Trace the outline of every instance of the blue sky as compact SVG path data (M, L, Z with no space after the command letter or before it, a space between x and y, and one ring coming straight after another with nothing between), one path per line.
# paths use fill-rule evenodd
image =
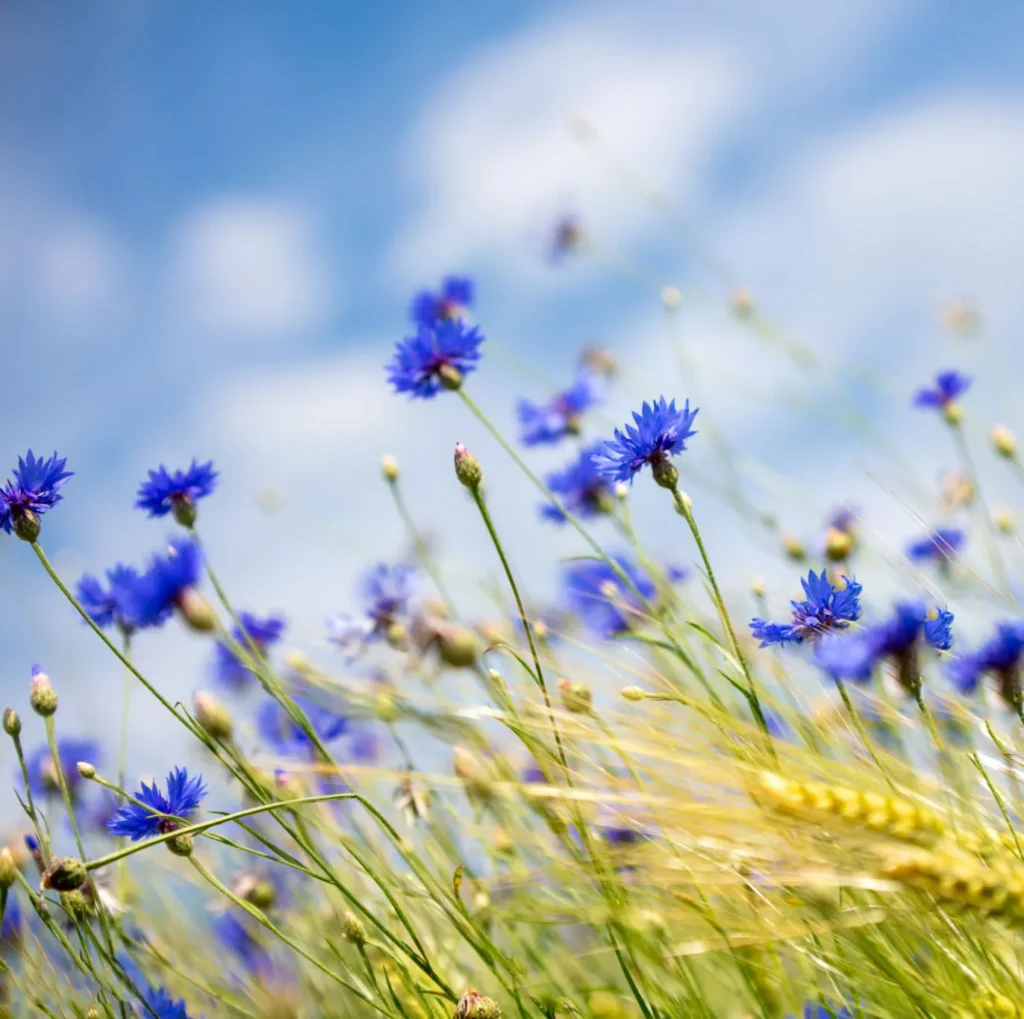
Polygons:
M8 5L0 45L0 329L4 339L4 464L26 449L63 451L77 472L44 540L68 577L122 558L139 562L167 533L130 510L135 487L149 466L214 456L224 480L201 520L219 567L245 607L287 611L296 644L319 654L324 617L349 606L351 582L367 559L397 555L403 538L376 475L381 452L397 453L423 525L446 533L449 569L468 588L488 553L450 473L451 444L460 439L479 451L516 564L539 595L551 592L557 558L580 550L537 523L534 495L452 399L415 407L387 394L381 367L404 327L409 294L451 270L475 275L490 352L472 390L507 427L516 394L539 397L569 377L579 346L597 340L616 348L626 372L597 429L605 430L643 397L689 394L736 449L749 498L809 534L837 500L864 507L883 551L873 565L880 589L897 582L899 545L937 512L840 420L843 400L852 400L931 483L952 458L933 425L907 409L907 394L935 368L1000 366L979 381L977 436L997 418L1015 427L1024 303L1014 271L1024 253L1024 138L1019 5L988 4L983 18L964 6L877 0L838 5L730 1L683 4L172 4ZM120 678L13 541L0 546L0 690L23 700L30 662L44 661L87 730L115 716ZM753 571L779 577L781 600L796 582L771 545L694 487L738 602ZM778 323L820 355L825 369L811 380L728 317L728 286L707 264L711 249ZM138 652L163 688L185 697L203 681L207 648L177 633ZM553 270L540 255L547 223L570 208L591 226L597 256ZM688 562L693 555L657 492L637 491L637 511L658 551ZM567 130L581 115L597 129L603 150L666 198L687 228L681 230ZM977 342L954 339L935 322L941 302L966 297L982 306L987 329ZM139 700L138 764L162 767L145 736L159 721ZM662 284L678 284L687 295L671 332L658 296ZM707 474L721 470L705 445L692 462ZM864 387L853 366L870 365L883 386Z

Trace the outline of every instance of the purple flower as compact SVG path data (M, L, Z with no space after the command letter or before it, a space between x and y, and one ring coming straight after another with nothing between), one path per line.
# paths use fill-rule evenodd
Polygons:
M80 760L95 764L100 763L101 755L99 745L93 739L61 738L57 744L58 757L61 771L73 801L77 799L85 781L78 772L77 765ZM26 762L30 790L35 796L60 795L59 777L48 745L42 745L28 756Z
M772 623L756 617L750 621L752 636L761 641L760 648L775 644L800 643L818 638L833 631L843 629L860 617L859 597L863 586L843 576L845 586L841 588L833 587L824 569L818 576L812 570L801 582L805 596L804 600L791 602L793 613L791 622L786 624Z
M921 563L931 561L945 563L956 558L966 541L966 534L963 530L948 528L939 528L922 538L912 541L907 547L906 551L908 556L912 561Z
M567 601L586 627L599 636L608 638L627 632L646 618L642 604L637 598L633 588L647 601L656 595L655 585L641 569L623 554L611 557L632 583L632 587L626 585L610 565L602 560L578 560L567 565L563 572L563 582Z
M155 626L165 620L174 608L182 608L201 577L202 557L198 544L189 539L171 540L166 554L157 554L151 559L149 567L134 586L130 600L129 616L136 626Z
M950 666L950 678L962 694L974 694L985 674L994 676L1000 696L1008 706L1019 708L1021 701L1020 666L1024 648L1024 620L997 624L995 635L973 653L966 654L954 660Z
M141 804L128 802L121 806L107 826L112 835L127 837L133 841L174 831L181 827L181 822L190 818L198 808L207 791L201 776L189 777L187 769L177 767L167 776L167 792L166 797L155 782L151 785L142 784L134 796Z
M102 629L113 625L124 634L130 634L138 625L132 615L139 575L135 568L118 563L106 573L107 587L91 574L83 574L77 585L76 594L79 601L91 619Z
M366 571L359 587L359 594L363 604L362 610L358 615L342 614L329 621L329 640L343 650L353 650L368 642L386 637L392 625L401 621L408 613L409 603L418 586L418 574L416 568L406 563L391 564L379 563Z
M557 495L567 511L575 516L586 518L609 512L612 506L613 496L611 484L599 470L594 461L595 456L601 451L603 444L599 443L582 450L576 459L561 470L549 474L546 479L548 488ZM559 523L565 523L565 514L555 505L549 503L540 507L543 518Z
M249 656L252 652L251 644L260 655L264 655L267 649L281 640L285 627L284 619L278 616L259 617L244 611L238 614L241 627L233 627L232 638ZM230 644L219 640L215 646L215 675L218 682L223 686L237 692L244 690L253 678L253 672L237 654Z
M59 458L56 452L48 459L37 458L30 449L24 457L19 457L17 467L13 472L13 480L8 479L0 491L0 528L9 534L13 531L26 540L34 541L39 532L39 517L55 506L62 498L59 490L74 473L65 470L66 458Z
M316 748L306 731L293 719L279 702L268 698L257 711L256 726L261 737L280 755L309 757ZM348 719L344 716L302 696L292 698L302 711L320 742L324 744L330 743L345 734L348 728Z
M431 327L440 321L461 318L474 302L474 283L469 277L449 276L443 280L439 293L426 290L420 291L413 299L410 309L410 318L414 324Z
M636 474L648 463L656 471L672 457L686 450L686 440L697 433L690 428L699 410L690 411L688 399L682 409L676 409L675 401L667 402L663 396L652 404L644 402L640 413L633 413L634 425L627 424L624 431L616 428L613 439L605 442L602 451L594 456L594 461L600 473L614 481L632 481Z
M162 465L148 472L148 480L142 483L138 489L135 507L147 511L150 517L161 517L173 513L176 520L184 526L191 527L195 521L195 505L198 500L212 493L216 485L218 474L211 460L201 465L194 459L187 470L170 472Z
M913 401L915 406L920 407L938 408L946 411L970 386L972 380L956 371L946 371L940 373L936 376L934 388L923 388L918 391Z
M461 320L445 319L430 325L420 325L415 335L404 339L397 345L393 359L386 368L388 379L396 393L407 392L410 396L426 399L433 398L442 389L459 389L464 377L475 369L480 357L479 346L485 338L476 327L467 327Z
M527 446L556 443L566 436L579 434L582 414L602 397L602 386L590 372L581 372L571 387L557 395L547 405L538 405L522 398L518 403L516 409L521 431L521 441Z

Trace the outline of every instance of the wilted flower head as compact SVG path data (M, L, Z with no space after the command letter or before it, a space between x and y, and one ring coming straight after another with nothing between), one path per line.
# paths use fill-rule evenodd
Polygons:
M931 561L943 563L956 558L966 541L966 535L963 530L951 528L939 528L922 538L912 541L907 547L906 551L908 556L912 561L921 563Z
M67 786L73 800L77 798L85 780L80 775L77 767L78 761L86 761L97 765L102 757L99 745L94 739L62 738L57 741L58 760ZM43 745L27 756L26 764L30 789L34 796L60 795L59 777L48 745Z
M603 443L598 443L583 449L575 460L561 470L549 474L546 479L547 487L557 495L567 511L575 516L587 518L608 512L613 504L613 494L611 482L601 472L593 458L602 451ZM550 503L541 506L541 516L557 523L564 523L566 518L562 510Z
M801 581L805 596L804 600L791 602L793 611L791 623L785 624L768 622L758 617L751 620L750 626L753 637L761 641L761 648L776 644L794 643L798 644L821 637L827 633L847 627L860 616L859 598L862 586L849 578L843 577L844 587L833 587L824 569L817 576L812 569Z
M286 622L279 616L259 617L243 610L238 616L241 626L232 628L232 638L249 656L252 652L251 644L261 656L282 638ZM248 686L253 677L253 672L229 643L219 640L215 646L215 674L219 683L228 688L238 691Z
M398 342L392 362L386 368L388 379L396 393L408 393L411 397L432 398L443 388L457 389L466 375L474 370L480 358L479 346L485 338L476 327L468 327L459 319L443 319L431 325L420 325L415 335Z
M922 642L941 652L952 647L953 613L941 608L930 612L922 602L896 602L891 617L877 624L867 626L852 635L820 641L815 650L815 661L836 679L868 680L879 662L890 661L895 668L896 678L907 692L916 693L920 686L918 654Z
M581 560L567 564L563 571L563 582L567 601L589 630L605 638L626 632L646 618L642 604L637 598L633 588L646 600L653 598L656 592L654 582L624 554L611 557L633 585L626 584L609 564L602 560Z
M557 395L546 405L538 405L526 399L519 400L516 409L521 431L521 441L526 445L551 444L580 431L582 414L601 399L602 393L601 382L588 371L581 371L572 386Z
M634 425L627 424L624 430L616 429L612 440L606 441L601 452L595 455L594 462L603 475L615 481L631 481L646 464L655 468L686 449L686 440L697 433L691 428L699 409L690 410L688 399L680 410L676 408L675 401L667 402L663 396L651 404L644 401L640 413L633 413Z
M444 278L439 292L423 290L416 294L410 306L410 317L415 324L430 327L441 321L461 318L474 302L474 285L471 278L451 275Z
M201 464L194 458L187 469L170 472L162 465L148 472L148 480L142 483L138 489L135 507L146 511L150 517L160 517L173 513L176 519L185 526L191 526L195 519L195 505L198 500L212 493L216 485L218 474L211 461Z
M932 407L945 410L957 400L971 385L971 379L955 371L946 371L938 374L933 388L923 388L918 391L914 400L914 405L918 407Z
M133 615L136 604L136 588L140 579L136 568L118 563L106 573L106 588L98 578L90 574L83 574L76 587L76 596L90 618L102 629L113 625L123 633L129 633L139 625Z
M207 790L200 775L190 778L186 768L176 768L167 776L167 792L166 797L155 782L151 785L142 783L140 790L135 793L135 798L145 805L128 802L121 806L107 826L112 835L127 837L133 841L174 831L196 811Z
M56 452L48 459L37 458L30 449L24 457L19 457L17 466L13 472L13 480L8 479L0 491L0 528L8 533L17 532L19 536L32 541L38 534L38 518L62 500L59 490L74 473L65 470L66 458L60 458Z
M950 677L960 692L966 694L975 693L982 678L989 674L995 679L1000 696L1009 706L1018 707L1021 700L1020 667L1024 648L1024 620L998 624L994 636L974 652L966 654L954 660L950 666Z

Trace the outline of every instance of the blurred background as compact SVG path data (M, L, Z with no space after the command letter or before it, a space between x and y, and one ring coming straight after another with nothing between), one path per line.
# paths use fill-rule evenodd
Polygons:
M477 586L498 572L478 519L451 475L451 447L459 439L477 452L513 563L537 604L554 596L559 558L581 552L580 541L538 520L536 493L452 397L416 404L389 393L382 368L406 332L411 295L451 272L474 276L479 291L473 315L489 339L468 389L512 437L517 396L543 400L571 381L582 346L607 345L620 361L619 382L588 428L605 434L642 400L664 393L699 404L701 434L679 466L738 613L750 615L749 578L765 574L774 605L798 593L797 568L780 554L780 530L799 535L813 551L835 506L856 506L877 552L865 566L876 596L906 587L905 541L941 520L940 476L956 459L939 421L909 408L913 391L946 366L975 375L966 428L977 449L993 422L1020 427L1024 145L1020 4L973 6L875 0L841 4L778 2L432 4L31 2L0 3L0 341L3 351L0 471L27 449L65 454L76 474L44 524L43 543L68 582L120 560L140 563L171 531L131 507L147 468L213 458L222 474L218 494L200 504L199 528L238 607L288 616L290 644L330 664L324 620L355 605L351 585L368 562L402 556L406 539L378 473L381 453L396 454L414 516L433 534L467 609L494 614ZM117 739L121 673L40 572L29 549L13 539L0 542L0 689L6 702L24 709L31 662L45 665L67 706L62 731ZM138 639L139 663L165 692L185 699L208 682L210 645L176 629ZM663 492L640 484L633 509L651 551L688 565L694 553ZM162 772L176 761L160 709L137 696L131 745L132 769ZM579 217L591 248L552 264L550 231L564 215ZM1013 478L982 468L990 505ZM528 455L539 471L570 458L565 449Z

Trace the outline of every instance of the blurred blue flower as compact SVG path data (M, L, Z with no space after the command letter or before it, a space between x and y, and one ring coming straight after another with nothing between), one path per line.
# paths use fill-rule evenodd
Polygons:
M130 1014L141 1019L183 1019L190 1019L184 1000L175 1000L166 989L153 986L141 968L130 958L119 959L128 978L144 1003L144 1007L132 1006Z
M420 325L415 335L406 338L397 344L393 359L386 368L388 379L396 393L407 392L411 397L432 398L443 388L458 388L465 376L474 370L480 358L479 346L485 338L476 327L468 327L460 320L446 319L431 326Z
M556 443L567 436L580 433L582 414L602 398L603 385L591 372L581 371L572 386L557 395L547 404L539 405L525 399L520 399L515 407L521 431L521 441L527 446Z
M231 630L233 639L247 654L251 654L251 643L261 655L271 646L281 640L285 627L285 621L279 616L258 617L243 610L238 616L241 627L236 626ZM251 682L254 674L227 642L220 640L215 644L215 677L221 685L236 692L244 690Z
M813 570L801 582L805 596L804 600L791 602L793 613L791 623L785 624L768 622L756 616L749 623L753 637L761 641L760 648L775 644L801 643L847 627L860 616L859 597L863 587L850 578L842 577L845 587L837 588L829 581L825 569L817 576Z
M967 390L971 384L971 379L955 371L946 371L938 374L933 388L923 388L918 391L914 399L914 405L918 407L931 407L945 409Z
M14 480L8 479L0 491L0 528L10 534L18 521L30 521L41 516L64 498L58 491L74 473L65 470L66 458L60 458L56 452L48 459L37 458L30 449L24 457L19 457L17 466L12 473Z
M608 480L600 471L593 458L602 451L603 443L597 443L581 450L577 458L561 470L549 474L546 479L547 487L557 495L567 511L575 516L589 518L607 512L611 509L613 497L612 488ZM564 523L566 518L564 513L550 502L541 506L541 513L544 518L559 523Z
M201 576L202 554L197 544L190 539L177 539L170 542L166 553L153 556L148 568L133 587L129 596L130 607L129 616L137 626L148 626L159 625L181 601L185 593L197 585Z
M859 516L859 512L855 508L843 506L834 510L828 519L827 523L827 527L832 528L844 534L852 534Z
M928 535L912 542L907 547L907 555L912 561L917 562L937 561L943 563L956 558L966 541L966 533L960 529L946 528L938 528Z
M142 483L138 489L135 507L146 511L150 517L161 517L173 512L178 515L180 507L190 507L194 510L195 503L200 499L211 494L216 486L218 474L211 460L201 465L194 457L188 469L170 472L162 465L148 472L148 480Z
M259 707L256 717L256 725L261 738L282 756L299 755L309 757L315 748L308 734L287 712L279 702L268 698ZM292 698L305 715L321 743L327 744L341 737L348 730L348 720L344 715L328 709L306 697L296 696Z
M595 464L603 475L615 481L631 481L646 464L655 465L667 461L669 457L677 455L686 449L686 440L697 433L690 428L699 410L690 411L688 399L682 409L676 409L675 401L667 402L663 396L657 402L643 404L640 413L633 413L634 425L627 424L624 431L616 428L613 439L605 442L601 451L593 457Z
M8 896L0 930L0 944L7 946L18 946L24 932L24 918L16 898L12 894Z
M132 615L136 596L136 588L140 578L136 568L118 563L106 573L106 589L99 579L90 574L83 574L76 587L76 596L90 618L102 629L112 625L127 635L138 626Z
M62 738L56 743L60 767L73 802L87 781L80 776L77 767L79 760L98 765L102 758L99 745L94 739ZM26 766L30 789L34 796L59 795L60 790L58 774L48 745L42 745L26 757Z
M951 647L953 614L944 608L936 609L932 614L922 602L896 602L892 615L880 623L865 627L855 634L820 641L815 650L815 662L837 679L868 680L879 662L887 660L894 664L898 681L910 693L916 692L920 685L918 653L922 641L943 652Z
M471 278L451 275L444 278L439 292L423 290L416 294L410 306L410 317L414 324L431 327L440 321L461 318L474 302L474 284Z
M645 618L641 603L632 589L626 585L610 565L602 560L580 560L565 565L563 572L563 582L567 601L586 627L599 636L607 638L626 632ZM654 582L624 554L611 557L646 601L652 599L656 592Z
M830 1003L807 1002L804 1007L802 1015L803 1019L853 1019L853 1014L848 1006L837 1006ZM792 1015L790 1019L797 1019Z
M241 961L249 973L255 975L266 975L271 967L271 961L269 953L257 934L252 922L247 922L232 911L222 913L215 918L212 925L214 933L218 940Z
M1019 705L1021 697L1020 674L1021 659L1024 652L1024 620L999 623L994 636L974 652L963 655L952 662L949 669L950 677L959 691L964 694L975 694L981 679L989 673L996 679L998 692L1007 705L1015 708Z
M410 601L416 592L419 578L416 568L406 563L389 564L379 563L366 571L358 587L358 593L363 605L361 614L340 614L328 622L328 639L343 650L351 650L366 642L386 637L390 627L407 615Z
M207 790L200 776L189 777L186 768L176 768L167 776L167 796L163 794L155 782L151 785L142 784L134 798L147 806L129 802L122 805L108 824L109 830L113 835L128 837L133 841L174 831L180 826L180 821L188 819L197 809Z

